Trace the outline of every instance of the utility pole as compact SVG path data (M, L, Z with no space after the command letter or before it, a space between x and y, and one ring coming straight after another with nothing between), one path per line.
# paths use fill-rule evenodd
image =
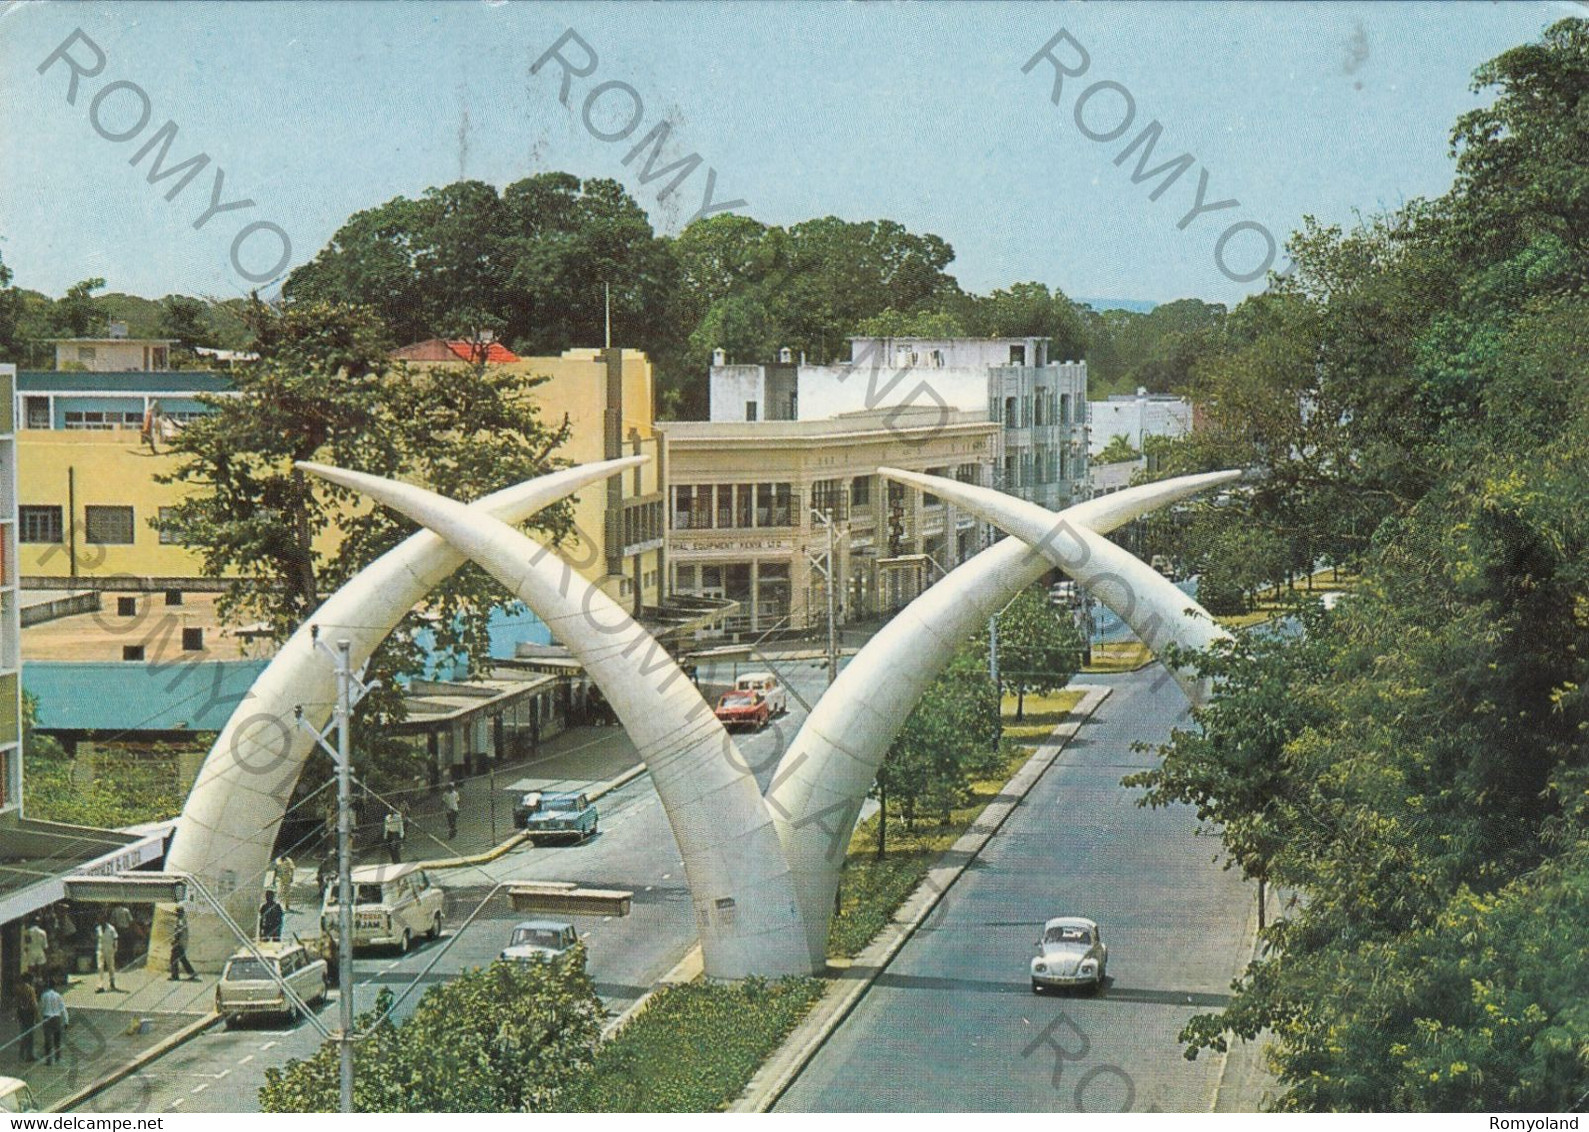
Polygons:
M363 670L353 672L350 640L338 639L334 649L319 639L318 626L311 626L311 634L317 648L326 649L333 661L337 690L332 720L325 730L317 730L303 718L301 705L295 710L299 724L314 734L317 742L333 759L337 767L338 803L337 840L338 862L338 941L337 945L340 1030L335 1039L339 1047L340 1083L340 1112L352 1114L354 1073L353 1050L353 941L351 775L350 722L354 706L380 685L380 681L362 682ZM333 727L338 735L335 748L326 739Z
M989 676L999 703L998 719L993 742L993 750L997 751L1002 738L1002 692L999 675L997 613L989 618L988 624L989 644Z
M826 522L828 571L827 586L828 652L829 686L837 680L839 659L836 632L836 597L834 524L830 513Z

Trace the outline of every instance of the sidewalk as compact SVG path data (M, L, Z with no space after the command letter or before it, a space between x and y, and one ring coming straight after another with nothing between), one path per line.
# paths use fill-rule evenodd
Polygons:
M64 993L70 1022L63 1035L61 1062L51 1066L22 1060L18 1024L9 1011L0 1022L0 1073L25 1079L42 1109L47 1109L185 1030L210 1018L217 976L201 976L199 981L170 982L165 971L156 973L135 967L116 973L117 992L96 993L98 974L74 975ZM42 1030L34 1031L35 1058L43 1058Z

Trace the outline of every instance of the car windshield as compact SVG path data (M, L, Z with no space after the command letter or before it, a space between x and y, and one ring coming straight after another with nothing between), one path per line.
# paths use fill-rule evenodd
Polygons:
M1090 931L1086 928L1074 926L1058 926L1049 928L1045 934L1044 942L1049 944L1089 946L1092 941Z
M565 796L563 797L553 797L544 799L542 808L549 810L574 810L579 808L579 799L573 796Z
M510 946L527 946L554 949L559 949L562 945L562 934L558 929L542 928L516 928L511 938Z
M378 905L383 903L382 886L378 884L356 884L354 888L354 905L373 904ZM339 893L338 886L334 884L329 889L328 903L333 906L339 903Z
M272 979L273 971L264 961L251 957L233 959L229 962L224 977L225 981L264 981Z
M721 699L720 706L736 706L753 705L756 700L755 693L748 691L737 691L726 693Z

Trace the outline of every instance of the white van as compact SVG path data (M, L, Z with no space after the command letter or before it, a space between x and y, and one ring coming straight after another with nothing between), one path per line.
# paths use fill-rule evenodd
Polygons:
M357 867L351 870L354 902L353 946L394 946L402 953L406 953L416 938L439 939L442 933L444 894L417 862ZM322 930L334 937L339 929L338 883L333 882L328 887L321 915Z
M787 713L787 692L772 672L752 672L739 675L734 688L739 691L750 691L759 693L769 706L772 718Z

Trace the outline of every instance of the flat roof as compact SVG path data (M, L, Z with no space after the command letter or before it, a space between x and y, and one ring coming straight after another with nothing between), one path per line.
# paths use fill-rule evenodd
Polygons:
M845 441L864 441L881 437L891 438L918 431L930 434L954 430L986 431L995 432L1002 430L1002 422L991 421L986 413L951 409L945 411L934 404L844 413L827 418L801 420L727 421L677 421L657 422L656 429L666 434L670 444L685 442L720 444L726 441L739 441L749 445L759 445L771 442L807 442L823 438Z
M56 370L27 370L17 372L17 393L56 393L146 395L153 393L226 393L232 390L232 379L227 375L205 370L164 371L111 371L99 372Z

